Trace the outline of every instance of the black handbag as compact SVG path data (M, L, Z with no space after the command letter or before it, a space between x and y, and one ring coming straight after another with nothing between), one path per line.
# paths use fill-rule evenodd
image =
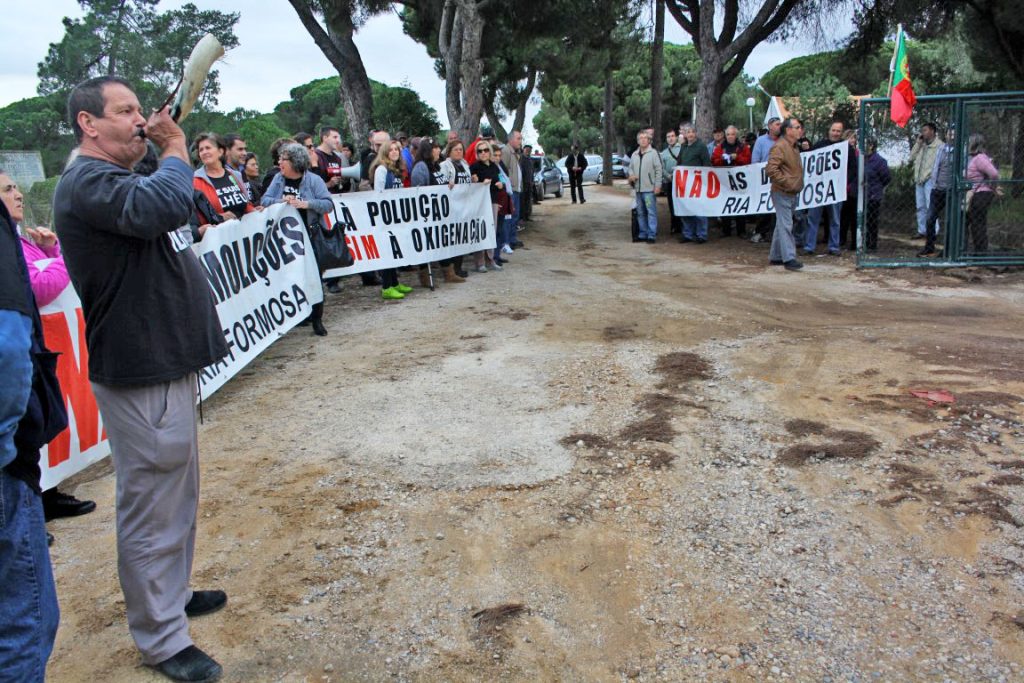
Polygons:
M333 269L351 267L354 263L354 259L347 245L344 234L345 230L345 223L337 223L330 229L326 229L317 221L310 225L309 235L317 262L321 272Z

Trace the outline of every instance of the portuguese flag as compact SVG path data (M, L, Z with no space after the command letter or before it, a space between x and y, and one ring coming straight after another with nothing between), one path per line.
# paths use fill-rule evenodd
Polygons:
M901 25L899 25L894 55L890 66L891 76L890 99L891 104L890 115L892 120L900 127L905 127L911 116L916 102L916 98L911 81L904 33Z

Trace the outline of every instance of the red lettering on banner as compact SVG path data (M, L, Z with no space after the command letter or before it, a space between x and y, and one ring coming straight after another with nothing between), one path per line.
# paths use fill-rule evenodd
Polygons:
M380 254L373 235L368 235L366 236L361 236L362 243L368 259L380 259Z
M359 248L359 243L355 236L346 235L345 239L350 251L352 252L354 260L359 261L364 258Z
M685 196L685 187L688 176L688 171L676 171L677 184L675 184L676 194L677 197L682 198Z
M78 326L78 342L79 354L76 358L68 324L64 313L54 313L41 316L45 341L49 349L60 354L56 370L65 404L70 404L78 437L80 451L84 452L99 443L99 412L88 378L88 353L85 341L85 324L81 308L76 308ZM66 429L48 445L48 465L54 467L70 458L70 430Z
M689 197L694 198L699 198L702 188L702 176L700 171L696 171L694 175L694 181L689 193Z
M709 172L708 176L707 191L707 197L710 199L714 199L720 194L721 184L717 176L714 172Z

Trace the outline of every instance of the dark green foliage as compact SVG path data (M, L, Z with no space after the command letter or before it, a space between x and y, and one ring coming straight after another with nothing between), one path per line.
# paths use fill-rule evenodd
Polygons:
M64 122L64 98L58 94L24 99L0 109L0 148L11 150L39 150L42 156L45 174L49 176L59 174L74 143L74 139L69 127Z
M345 117L339 91L340 78L335 76L315 80L292 89L290 93L292 99L278 104L274 112L281 127L293 133L302 131L314 134L325 124L345 130ZM435 110L424 102L416 92L405 86L393 87L371 80L373 99L373 109L371 121L374 128L394 131L403 130L412 135L436 135L441 128ZM359 146L364 145L364 140L354 141Z
M39 65L40 95L67 94L73 86L85 79L101 75L118 75L132 83L145 109L159 105L181 77L184 63L196 42L207 32L215 34L227 50L239 45L233 31L240 14L211 10L201 11L191 2L178 9L157 13L158 0L80 0L87 14L79 20L64 19L65 34L60 42L51 44L47 55ZM198 106L209 108L216 105L219 86L217 70L212 70Z

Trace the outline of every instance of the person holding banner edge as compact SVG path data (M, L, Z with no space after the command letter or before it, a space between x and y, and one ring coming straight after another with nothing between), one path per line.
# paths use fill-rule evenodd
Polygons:
M68 115L81 152L62 174L54 195L54 224L62 242L65 261L84 313L90 380L109 437L116 477L118 569L130 631L145 663L175 681L213 681L223 673L220 664L192 643L187 619L216 611L227 603L224 591L194 591L189 587L195 539L199 481L196 409L197 372L229 354L211 290L185 231L193 208L192 175L185 136L165 107L146 118L128 81L105 75L76 85L68 97ZM130 170L145 154L147 137L162 150L158 170L146 177Z
M821 218L824 211L828 219L828 253L837 257L841 252L840 228L841 210L844 202L837 202L829 205L812 207L807 211L808 225L804 238L803 250L809 255L813 255L816 249ZM830 124L827 137L820 140L811 147L812 151L841 142L844 130L844 124L840 121L835 121Z
M267 207L277 203L286 203L299 211L307 231L321 228L321 217L332 210L334 204L325 182L310 169L310 157L304 146L299 143L287 143L278 149L280 172L272 181L261 201L263 206ZM316 336L327 336L327 331L322 322L324 306L322 299L319 303L313 304L310 316L313 332ZM322 275L324 270L318 262L318 269Z
M678 166L701 167L708 167L712 165L711 159L706 144L698 139L695 127L691 124L685 123L680 126L680 133L683 139L678 162ZM702 244L707 242L708 234L708 219L704 216L682 216L682 233L680 242Z
M772 198L776 213L776 225L770 248L770 264L775 265L783 265L788 271L800 271L804 265L796 259L796 247L793 235L793 228L796 216L796 207L799 193L803 186L803 168L796 142L802 134L803 126L799 119L792 117L781 123L782 135L771 149L765 169L767 177L771 180Z

